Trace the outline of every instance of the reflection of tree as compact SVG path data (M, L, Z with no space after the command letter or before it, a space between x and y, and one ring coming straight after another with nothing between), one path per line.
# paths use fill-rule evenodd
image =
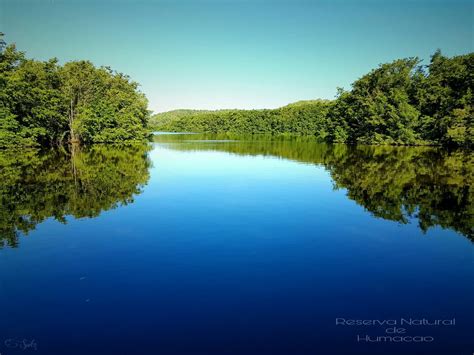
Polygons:
M357 146L319 144L313 140L305 138L263 138L258 136L248 137L240 141L232 141L232 135L205 136L206 138L227 141L198 143L199 135L184 135L179 137L175 136L156 136L155 141L165 143L180 141L180 144L169 145L172 149L187 150L217 150L246 155L271 155L306 163L311 163L325 166L331 174L335 187L347 189L347 196L368 210L375 216L407 224L410 218L418 219L419 227L424 231L433 226L439 226L452 229L474 240L474 201L472 185L474 178L474 153L470 151L449 151L435 148L423 147Z
M134 195L139 194L149 178L148 170L150 163L147 154L148 148L144 145L138 145L117 147L100 145L86 148L73 147L69 152L52 150L47 152L32 150L13 151L7 150L0 151L0 245L16 246L18 241L18 232L27 233L39 223L51 216L64 223L66 215L71 215L77 218L98 216L102 211L112 209L119 205L133 202Z
M471 184L474 178L474 155L470 152L461 151L451 152L427 148L366 147L349 148L345 155L326 164L337 186L348 189L348 197L354 200L376 216L407 224L409 216L417 218L421 229L425 231L430 227L438 225L444 228L451 228L471 239L474 239L474 198Z
M250 135L246 136L227 133L220 134L200 134L158 135L154 136L155 142L165 144L172 143L171 148L178 150L210 150L225 151L231 153L242 155L253 155L274 156L306 163L313 163L320 164L324 161L324 157L329 154L328 150L334 151L334 147L341 149L345 149L344 145L331 146L326 144L321 144L311 138L302 136L282 136L260 135Z

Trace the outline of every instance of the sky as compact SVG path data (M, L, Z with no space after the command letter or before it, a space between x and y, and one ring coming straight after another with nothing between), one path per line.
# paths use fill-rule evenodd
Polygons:
M150 110L160 112L181 108L208 109L237 108L274 108L303 99L334 98L338 86L350 89L350 84L379 64L399 58L419 56L427 64L432 53L438 48L447 56L474 52L474 0L311 0L155 0L101 0L0 0L0 31L5 33L6 43L13 43L29 57L41 60L57 57L61 63L72 60L87 59L99 66L109 66L128 75L140 84L149 101Z

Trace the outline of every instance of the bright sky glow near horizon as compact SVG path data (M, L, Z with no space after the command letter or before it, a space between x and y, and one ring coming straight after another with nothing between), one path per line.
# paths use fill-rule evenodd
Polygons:
M395 1L359 0L314 1L238 0L97 1L85 0L0 0L0 31L4 32L7 43L13 42L30 57L43 60L55 56L62 62L87 58L97 65L109 66L128 75L141 84L141 89L147 96L152 110L159 112L182 108L209 109L234 108L272 108L303 99L334 98L337 87L349 88L352 82L381 63L399 58L417 56L427 63L431 54L439 47L448 56L474 52L473 27L474 0L405 0Z

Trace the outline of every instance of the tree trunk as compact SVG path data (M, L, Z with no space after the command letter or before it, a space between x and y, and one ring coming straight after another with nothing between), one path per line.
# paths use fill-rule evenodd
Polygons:
M69 120L70 138L70 142L73 143L73 144L78 142L78 140L75 134L73 126L74 120L74 101L71 97L70 105L69 116Z

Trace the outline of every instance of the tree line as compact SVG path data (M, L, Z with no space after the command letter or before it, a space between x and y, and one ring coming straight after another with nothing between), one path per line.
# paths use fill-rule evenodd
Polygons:
M92 143L143 140L148 134L147 126L149 115L146 96L138 90L138 84L134 82L126 75L117 72L108 67L97 68L90 61L72 61L60 66L56 57L45 62L26 58L25 53L17 50L14 44L7 45L0 32L0 147L14 146L53 145L68 142Z
M219 133L227 132L243 134L273 134L316 135L320 137L325 137L329 134L325 131L325 121L331 102L327 100L312 100L297 102L278 109L248 110L229 110L207 111L178 110L158 114L152 117L150 125L157 130L166 130L175 131Z
M171 113L158 114L152 117L151 124L156 130L185 131L219 133L223 132L256 134L260 133L306 135L313 136L322 141L355 144L430 145L472 146L474 137L473 117L474 67L474 53L448 58L438 50L432 55L429 65L422 65L418 58L399 59L387 64L382 64L353 83L351 90L338 89L336 100L318 100L298 102L281 108L269 110L227 110L198 112L182 111L175 115Z

